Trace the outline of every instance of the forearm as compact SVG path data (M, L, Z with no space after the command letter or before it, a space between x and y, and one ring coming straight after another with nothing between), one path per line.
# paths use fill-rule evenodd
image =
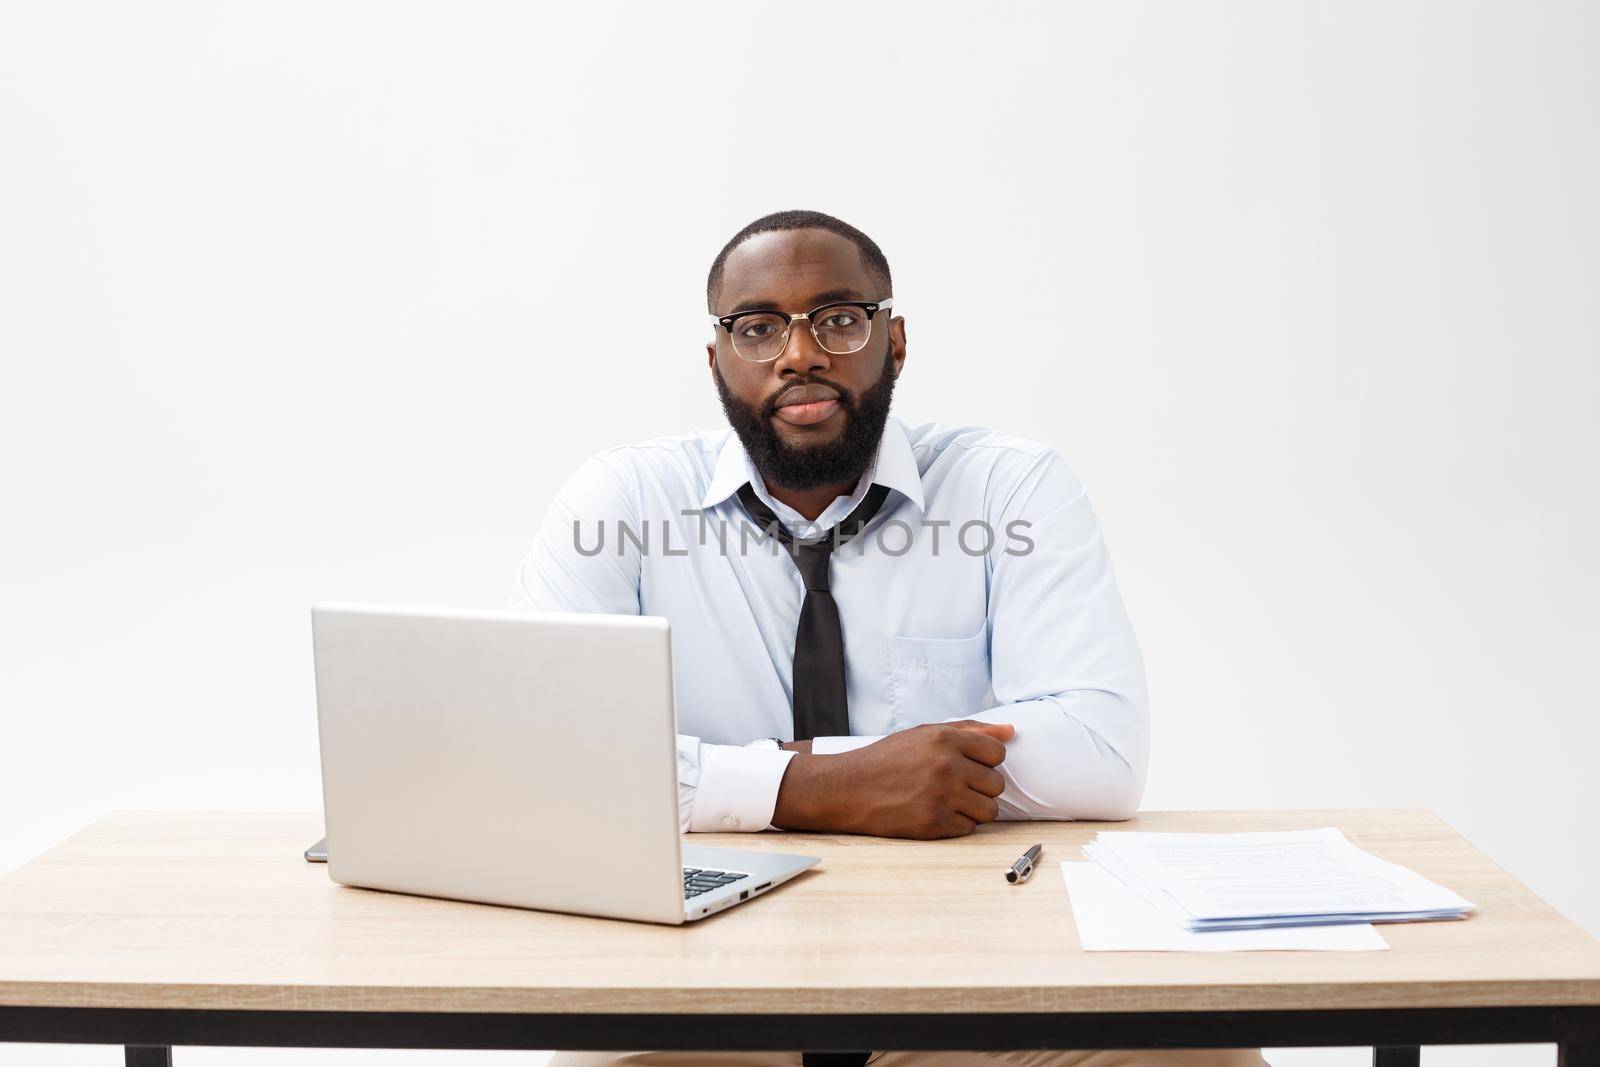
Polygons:
M776 799L772 820L774 827L790 830L850 832L855 829L850 820L848 769L837 756L811 755L808 742L790 742L796 752L786 767Z
M837 799L843 792L840 786L838 761L824 755L813 755L813 740L805 740L781 742L780 748L796 754L786 768L776 800L772 820L776 828L799 830L844 830L842 814L838 809Z
M879 836L925 838L956 836L970 832L979 823L995 820L1005 780L996 768L1005 758L1005 743L1013 734L1010 726L974 722L922 725L873 740L863 746L833 754L818 752L794 752L781 783L773 815L774 825L781 828L871 834Z
M1005 741L1004 761L995 766L1005 784L998 799L998 818L1120 821L1136 812L1144 784L1147 761L1147 722L1141 702L1101 690L1083 690L995 707L974 715L965 722L1012 726L1016 732ZM873 832L874 813L895 807L903 800L899 783L870 771L870 762L857 758L880 750L866 747L905 738L907 731L886 737L818 738L813 742L787 742L783 747L796 753L784 773L771 819L778 828L841 832Z
M1093 820L1119 821L1129 818L1138 808L1145 782L1148 759L1148 722L1142 707L1125 697L1102 690L1077 690L985 710L969 717L979 721L1014 724L1017 733L1007 746L1006 760L999 768L1007 783L1000 800L1000 819Z

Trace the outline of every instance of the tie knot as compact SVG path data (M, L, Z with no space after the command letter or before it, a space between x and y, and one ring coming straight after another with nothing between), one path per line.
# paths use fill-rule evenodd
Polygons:
M790 547L797 568L802 578L804 586L808 592L830 592L830 563L832 548L832 538L825 538L817 542L809 543L794 542Z
M831 554L835 547L858 535L883 504L889 491L883 484L873 484L861 502L838 526L819 540L809 543L800 542L780 523L772 510L758 497L750 484L746 483L737 490L737 496L745 511L760 529L770 531L788 548L808 592L831 593L829 566Z

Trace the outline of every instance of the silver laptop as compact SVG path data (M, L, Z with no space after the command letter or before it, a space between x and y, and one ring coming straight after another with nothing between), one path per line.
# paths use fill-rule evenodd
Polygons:
M329 875L340 884L514 906L676 924L698 919L759 896L820 861L816 857L685 845L680 834L672 667L668 621L658 617L409 608L320 603L311 607Z

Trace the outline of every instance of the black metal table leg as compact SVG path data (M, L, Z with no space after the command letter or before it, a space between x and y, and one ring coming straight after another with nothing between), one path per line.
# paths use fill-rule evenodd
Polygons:
M1600 1008L1582 1008L1570 1013L1565 1031L1558 1039L1558 1067L1600 1067Z
M1421 1067L1420 1046L1376 1046L1374 1050L1373 1067Z
M125 1045L125 1067L172 1067L171 1046Z
M1558 1054L1558 1067L1600 1067L1600 1041L1592 1042L1569 1041L1560 1043Z

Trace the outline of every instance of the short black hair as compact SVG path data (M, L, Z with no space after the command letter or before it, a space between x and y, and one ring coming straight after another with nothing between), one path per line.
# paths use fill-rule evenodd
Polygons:
M719 252L712 264L707 279L708 311L715 313L726 259L738 246L751 237L767 232L818 229L837 234L852 242L858 248L864 265L874 281L880 283L884 290L878 299L888 299L892 294L892 278L888 261L879 247L869 236L842 220L820 212L805 210L787 210L769 214L755 220L738 231Z

